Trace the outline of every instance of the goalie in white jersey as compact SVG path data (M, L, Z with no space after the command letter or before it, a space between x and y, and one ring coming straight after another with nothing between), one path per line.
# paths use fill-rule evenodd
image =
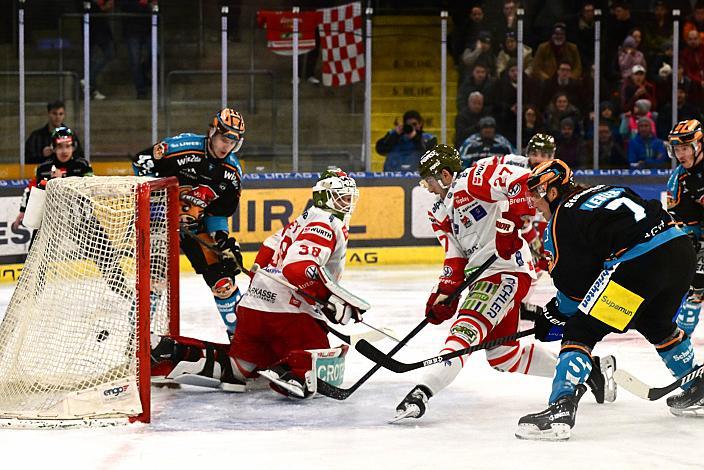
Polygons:
M361 319L365 302L347 293L337 285L344 269L348 235L348 222L359 196L355 181L338 169L325 171L313 189L314 206L266 240L257 255L256 262L261 268L254 274L248 290L236 308L238 324L230 345L215 344L187 338L162 338L151 352L155 363L153 375L163 375L176 382L216 387L232 391L244 391L247 380L260 376L270 381L275 390L290 396L301 398L312 396L316 390L315 358L320 357L342 359L347 348L330 348L324 319L341 324ZM301 295L273 278L292 284L309 295ZM327 308L315 303L312 297L327 302Z
M491 160L485 160L463 171L460 156L454 148L440 144L421 158L419 169L423 186L439 198L427 215L445 252L443 271L436 290L429 296L425 314L433 324L439 324L454 317L459 307L459 312L451 327L440 355L517 333L520 304L526 295L535 276L529 248L520 233L524 218L532 217L535 213L522 183L530 174L529 170ZM496 370L548 377L552 377L556 356L538 344L521 344L515 340L486 350L487 361ZM461 370L468 356L464 356L429 367L428 372L397 407L396 419L422 416L426 410L428 399L449 385ZM440 303L456 290L466 276L482 264L495 252L500 256L469 289L461 306L458 298L448 306Z

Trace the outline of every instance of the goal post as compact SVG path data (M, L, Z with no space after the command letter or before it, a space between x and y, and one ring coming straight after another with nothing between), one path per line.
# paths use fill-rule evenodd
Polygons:
M150 422L150 334L179 334L179 224L178 183L175 177L159 179L140 177L72 177L50 180L46 187L46 199L40 227L0 326L0 425L7 427L60 427L105 425L133 421Z

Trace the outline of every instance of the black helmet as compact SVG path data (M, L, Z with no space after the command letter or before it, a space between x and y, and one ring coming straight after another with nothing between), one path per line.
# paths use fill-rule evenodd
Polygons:
M432 149L428 151L421 157L419 165L419 173L422 179L438 175L443 168L453 173L462 171L462 162L458 151L453 147L443 144L438 144Z
M66 126L62 126L54 129L51 134L51 145L53 149L58 143L67 142L74 144L75 138L72 130Z

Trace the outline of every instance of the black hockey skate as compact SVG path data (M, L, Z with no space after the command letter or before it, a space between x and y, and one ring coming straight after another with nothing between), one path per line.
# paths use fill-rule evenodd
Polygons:
M524 416L520 418L515 436L520 439L537 440L548 440L553 441L570 439L571 429L574 425L579 401L586 391L586 386L581 384L577 386L573 395L563 396L545 410L541 412Z
M667 398L667 404L670 408L670 412L675 416L696 417L704 417L704 377L700 377L693 381L693 385L688 389L681 393Z
M412 389L397 407L396 410L396 415L388 422L393 423L399 421L405 418L421 418L425 413L429 399L432 395L432 393L428 387L423 385L418 385Z
M617 393L616 384L613 376L616 368L616 361L614 356L610 355L605 357L592 356L593 364L593 369L586 382L598 403L602 404L604 401L611 402L615 401Z

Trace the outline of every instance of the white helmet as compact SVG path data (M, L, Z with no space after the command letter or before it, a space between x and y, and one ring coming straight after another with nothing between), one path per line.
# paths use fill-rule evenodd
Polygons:
M323 171L320 177L313 189L313 197L314 205L319 208L330 212L337 216L343 220L353 212L359 198L359 192L354 179L348 176L345 172L338 168Z

